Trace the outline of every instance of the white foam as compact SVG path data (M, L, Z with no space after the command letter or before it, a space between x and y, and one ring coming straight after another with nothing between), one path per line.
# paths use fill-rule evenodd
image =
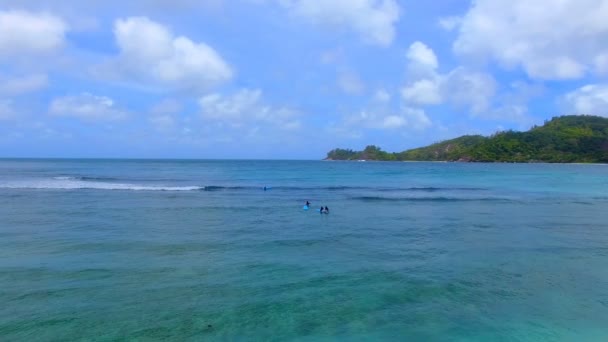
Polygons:
M121 183L111 183L77 180L72 177L55 177L51 180L40 180L14 181L4 182L0 183L0 188L17 189L48 189L67 190L88 189L111 190L155 191L192 191L204 189L202 187L194 186L157 186L133 184Z

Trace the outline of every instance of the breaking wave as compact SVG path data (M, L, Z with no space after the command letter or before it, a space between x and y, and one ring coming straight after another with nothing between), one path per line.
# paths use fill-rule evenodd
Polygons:
M224 191L258 191L263 190L265 186L232 186L210 185L205 186L191 185L174 185L158 184L161 180L157 181L156 184L141 183L136 180L114 178L110 177L70 176L57 176L47 179L19 180L0 182L0 188L11 189L48 189L67 190L88 189L111 190L158 191L207 191L211 192ZM268 186L265 190L274 191L305 192L316 191L346 192L355 191L390 192L420 193L425 192L430 193L450 191L482 191L487 189L481 188L447 187L382 187L350 186L310 186L306 187L292 186ZM408 197L401 199L378 197L363 197L354 197L354 199L369 200L367 201L415 200ZM430 200L425 197L419 200Z
M51 180L41 180L19 181L0 183L0 188L11 189L38 189L61 190L97 189L100 190L122 190L145 191L187 191L202 190L204 187L194 186L176 186L154 185L119 183L80 180L73 177L56 177Z
M430 197L393 197L371 196L358 196L356 197L351 197L352 200L356 200L368 202L461 202L482 201L484 202L488 201L497 202L512 202L513 200L508 198L490 197L448 197L444 196Z

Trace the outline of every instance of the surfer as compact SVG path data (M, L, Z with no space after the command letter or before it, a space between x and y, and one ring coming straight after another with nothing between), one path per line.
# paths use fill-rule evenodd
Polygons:
M310 202L307 200L305 205L308 206L310 206Z
M325 213L328 214L329 214L329 210L327 206L325 206L324 209Z

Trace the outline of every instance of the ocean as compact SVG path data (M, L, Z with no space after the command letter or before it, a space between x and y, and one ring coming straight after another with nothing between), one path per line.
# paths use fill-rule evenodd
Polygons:
M608 341L608 165L275 161L135 160L80 160L0 159L0 341L133 340L212 340L317 341L321 340L496 341ZM316 209L327 205L331 213L322 215ZM303 210L304 202L311 201L311 210Z

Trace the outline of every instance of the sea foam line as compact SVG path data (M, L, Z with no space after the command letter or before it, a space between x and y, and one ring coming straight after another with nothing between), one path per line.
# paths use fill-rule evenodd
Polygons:
M17 181L0 183L0 188L11 189L39 189L62 190L96 189L99 190L122 190L145 191L189 191L202 190L204 187L194 186L159 186L143 185L123 183L111 183L101 182L83 181L66 178L65 179L57 177L52 180L42 180L36 181L32 180L28 181Z

